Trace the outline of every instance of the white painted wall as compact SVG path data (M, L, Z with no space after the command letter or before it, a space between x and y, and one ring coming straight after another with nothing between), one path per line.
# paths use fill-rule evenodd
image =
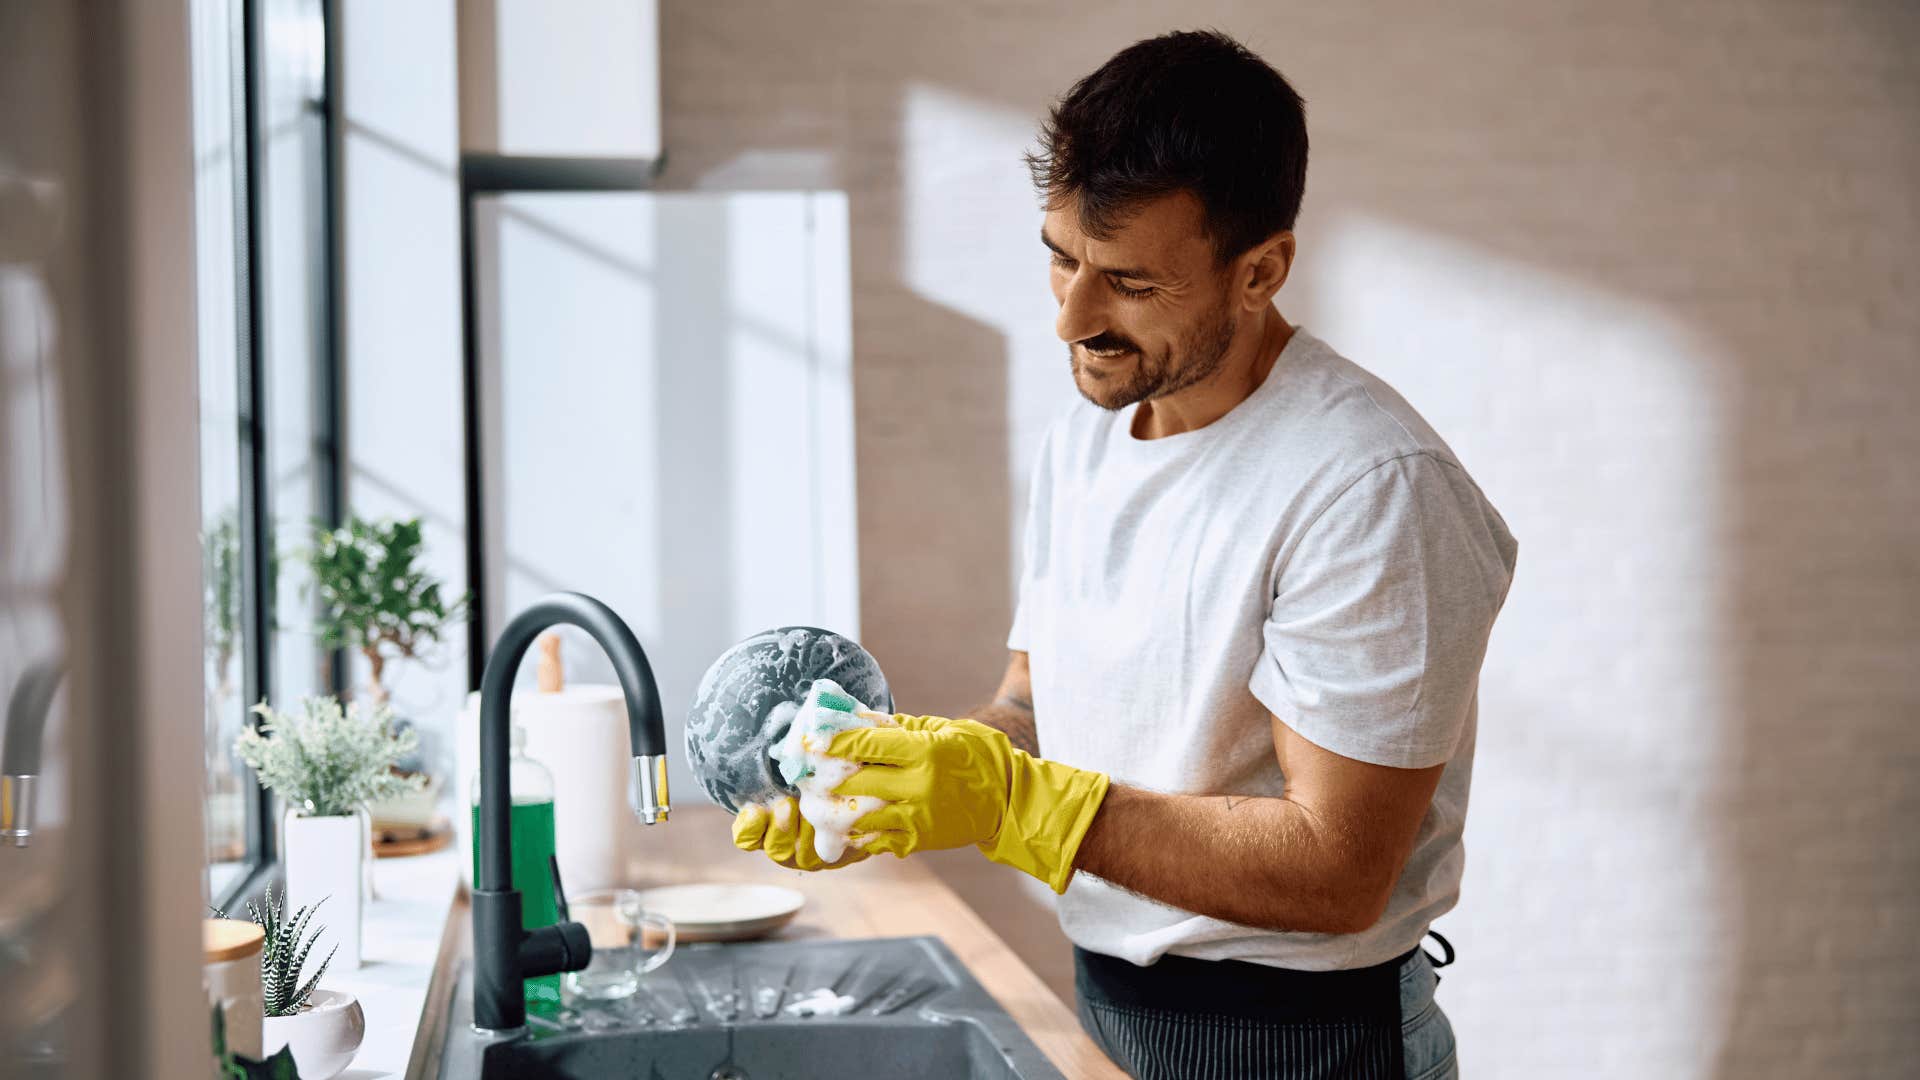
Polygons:
M677 188L831 182L850 196L864 640L882 657L907 709L964 709L989 695L1000 670L1025 470L1045 415L1071 393L1045 287L1036 208L1017 160L1049 100L1128 42L1176 27L1218 25L1277 63L1307 98L1314 149L1297 266L1280 308L1397 385L1454 445L1521 538L1520 572L1486 664L1464 901L1441 925L1464 954L1441 988L1470 1076L1875 1076L1899 1072L1919 1049L1920 851L1906 836L1920 812L1918 712L1920 495L1909 463L1920 457L1915 191L1920 191L1920 29L1910 5L1523 3L1038 3L980 8L869 2L704 4L663 4L666 181ZM1021 880L961 853L940 865L1059 991L1069 991L1061 943Z

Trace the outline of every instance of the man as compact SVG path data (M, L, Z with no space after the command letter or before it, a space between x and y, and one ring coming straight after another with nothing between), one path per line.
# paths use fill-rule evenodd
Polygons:
M1053 111L1030 163L1047 207L1042 233L1075 383L1084 399L1049 429L1034 472L1023 576L999 698L967 720L902 716L903 726L842 733L831 752L864 764L838 791L889 800L859 823L866 845L848 859L970 844L1061 891L1059 919L1075 945L1080 1019L1120 1066L1141 1077L1454 1076L1453 1032L1432 999L1436 976L1419 942L1458 896L1480 664L1515 563L1515 540L1447 446L1394 390L1283 317L1273 302L1291 269L1308 152L1302 101L1276 70L1221 33L1177 33L1131 45L1074 87ZM784 807L736 819L735 843L799 868L820 869L809 826Z

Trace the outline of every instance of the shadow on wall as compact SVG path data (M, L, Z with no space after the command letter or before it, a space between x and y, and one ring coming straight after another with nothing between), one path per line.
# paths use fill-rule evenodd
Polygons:
M953 716L991 700L1007 660L1003 641L1013 613L1007 584L1013 572L1007 541L1010 509L1005 498L1007 429L1004 337L997 331L905 289L886 290L871 282L855 308L859 507L863 635L888 675L900 711ZM853 222L855 259L872 240L856 199ZM863 337L883 339L899 347L890 355L857 352ZM998 627L997 637L979 634L978 630Z
M1488 788L1518 743L1578 799L1606 801L1621 781L1586 768L1590 741L1694 779L1689 790L1662 791L1698 856L1649 867L1645 836L1626 830L1577 851L1556 847L1552 829L1530 856L1538 881L1607 880L1628 911L1684 938L1710 968L1690 981L1712 1000L1667 1001L1666 943L1609 936L1609 910L1530 911L1520 896L1466 895L1540 937L1573 935L1587 967L1541 971L1480 941L1482 971L1511 964L1513 1009L1463 1017L1492 1069L1578 1072L1593 1025L1655 1034L1657 1047L1621 1039L1623 1063L1657 1071L1738 1076L1803 1075L1814 1062L1869 1072L1920 1053L1920 1025L1913 1025L1920 851L1902 838L1920 807L1893 767L1920 752L1916 609L1916 438L1915 190L1920 190L1916 11L1900 5L1597 6L1578 17L1536 16L1528 5L1488 2L1432 13L1382 5L1188 6L1179 23L1219 25L1274 61L1309 97L1316 152L1302 232L1301 285L1311 283L1328 221L1380 221L1654 314L1690 342L1676 384L1707 388L1701 416L1720 430L1695 501L1676 500L1669 522L1707 544L1702 581L1612 581L1633 603L1574 610L1544 597L1535 623L1503 620L1484 696L1480 770ZM1123 44L1170 28L1161 4L1107 4L1096 26L1066 4L943 19L887 5L704 5L672 0L662 6L669 182L692 187L744 150L821 152L854 201L854 297L866 630L912 707L964 707L991 690L1006 618L982 598L1010 591L1004 531L970 531L973 514L1006 515L998 334L928 307L902 275L898 103L915 82L1030 115ZM1617 553L1658 557L1667 527L1629 536L1610 529L1610 510L1578 499L1584 479L1616 466L1605 459L1567 464L1567 518L1511 521L1526 547L1515 599L1557 546L1589 582L1617 573ZM1428 402L1490 369L1441 340L1404 390L1441 425L1503 508L1547 501L1502 461L1476 459ZM1519 634L1553 642L1583 675L1533 712L1497 713L1501 640ZM1659 622L1702 620L1658 681L1626 664L1642 609ZM1553 442L1525 402L1548 384L1484 387L1509 438ZM1491 804L1476 807L1476 866L1528 841ZM1659 874L1709 907L1652 913L1635 880ZM1599 445L1636 440L1632 411L1579 432ZM1619 726L1578 731L1569 718L1576 697ZM1540 369L1575 373L1600 357L1540 357ZM1383 294L1376 317L1395 318L1407 306ZM1394 358L1356 356L1384 372ZM1458 288L1477 289L1470 262Z

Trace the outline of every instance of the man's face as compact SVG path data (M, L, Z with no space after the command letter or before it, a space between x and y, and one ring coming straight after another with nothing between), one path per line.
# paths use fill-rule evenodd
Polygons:
M1052 253L1051 288L1061 308L1055 329L1068 346L1075 385L1089 401L1110 411L1171 394L1203 381L1220 370L1237 324L1230 288L1234 276L1215 266L1212 246L1204 234L1202 205L1190 193L1178 192L1145 204L1113 236L1101 241L1083 234L1071 204L1047 213L1041 237Z

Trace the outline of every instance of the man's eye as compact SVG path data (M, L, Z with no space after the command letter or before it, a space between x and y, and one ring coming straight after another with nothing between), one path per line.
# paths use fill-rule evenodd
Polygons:
M1150 286L1139 288L1131 288L1119 281L1113 281L1112 285L1116 292L1126 297L1138 299L1147 297L1155 291L1154 287Z
M1065 270L1072 270L1077 264L1072 260L1064 256L1057 254L1053 254L1050 259L1052 265Z

